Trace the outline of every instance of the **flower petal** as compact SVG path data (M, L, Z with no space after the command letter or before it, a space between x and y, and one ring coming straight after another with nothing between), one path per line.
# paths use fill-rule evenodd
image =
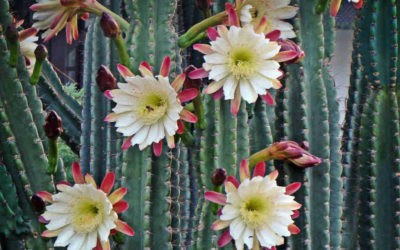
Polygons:
M81 171L81 167L80 167L79 163L75 162L72 165L72 173L74 181L77 184L84 184L85 182L84 178Z
M115 229L129 236L134 236L135 232L134 231L127 223L120 220L118 220L114 223L116 224L116 228Z
M160 70L159 74L164 77L168 77L170 69L171 60L169 56L166 56L164 59L160 68Z
M212 191L206 191L204 195L204 198L207 200L217 204L224 205L226 204L226 197L225 195L218 192Z
M104 191L104 193L109 194L112 189L113 186L115 181L115 174L112 172L108 172L105 176L101 184L100 189Z
M232 240L232 238L229 231L230 230L226 230L224 233L223 232L219 238L217 243L219 247L223 247L230 243Z

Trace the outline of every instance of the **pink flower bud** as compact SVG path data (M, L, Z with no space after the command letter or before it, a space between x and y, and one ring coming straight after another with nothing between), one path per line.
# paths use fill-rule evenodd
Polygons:
M108 90L116 89L117 87L117 81L115 77L114 77L112 73L106 66L102 65L101 65L98 70L96 76L96 81L100 90L100 91L104 92Z
M281 47L280 52L289 51L291 51L296 52L296 56L292 59L288 61L286 61L287 64L296 63L300 62L304 57L305 55L304 50L303 52L299 45L292 41L287 39L286 40L282 39L278 39L278 43Z
M322 161L321 159L311 154L302 147L297 143L292 141L281 141L283 142L278 142L271 145L268 149L272 159L277 160L289 161L299 167L305 168L315 166L321 163Z

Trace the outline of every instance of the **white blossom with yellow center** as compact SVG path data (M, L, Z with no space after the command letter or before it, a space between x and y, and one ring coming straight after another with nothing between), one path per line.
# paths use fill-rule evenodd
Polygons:
M262 34L257 34L251 25L242 27L231 26L229 30L224 26L218 26L218 32L219 36L216 40L211 42L210 52L204 56L205 62L203 65L204 70L209 71L209 78L214 80L207 88L205 92L210 94L215 92L222 87L224 93L225 99L235 99L241 96L245 100L250 103L254 103L257 99L259 95L265 95L268 89L272 87L280 88L280 82L276 79L283 74L279 70L280 64L272 58L279 53L280 47L276 42L271 42Z
M91 184L75 184L74 186L58 185L57 188L62 191L52 196L52 204L46 207L46 211L42 216L50 222L46 224L46 228L56 233L57 237L54 246L59 247L64 247L68 245L68 250L90 250L96 247L98 237L101 242L107 242L111 229L116 228L117 215L113 210L113 206L105 193L101 190L96 188Z
M292 196L285 194L286 188L278 186L275 180L268 177L257 176L250 179L245 179L237 189L231 185L227 186L227 196L226 205L222 208L222 213L219 219L224 223L229 223L229 228L230 234L234 240L237 249L243 249L245 243L250 250L254 247L258 249L258 243L263 247L271 247L283 244L284 240L283 236L290 236L290 232L288 226L294 223L291 217L293 210L298 209L299 205Z
M125 136L132 136L131 143L133 145L138 144L141 150L154 142L158 143L161 139L175 135L178 128L177 122L180 118L180 113L183 108L178 98L177 93L171 86L167 77L158 76L158 78L147 76L135 76L126 78L127 83L118 83L119 89L115 89L110 91L113 101L117 103L113 111L106 119L108 121L116 121L117 131L121 133Z

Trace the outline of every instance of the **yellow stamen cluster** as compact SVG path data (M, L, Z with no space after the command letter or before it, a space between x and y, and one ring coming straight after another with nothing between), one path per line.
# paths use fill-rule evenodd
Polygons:
M252 75L254 74L255 70L256 62L256 58L257 58L254 51L253 51L249 48L243 47L239 47L232 51L229 58L229 63L228 63L230 71L234 76L234 77L238 79L243 78L247 78Z
M247 200L243 201L242 205L241 203L240 213L243 220L246 224L247 225L253 228L256 228L264 224L268 220L271 209L272 204L269 200L261 197L249 197Z
M151 93L147 96L143 97L142 101L141 101L136 110L137 114L141 117L141 119L145 125L151 125L156 123L161 119L164 117L167 112L169 105L168 100L165 96L157 94L158 93Z

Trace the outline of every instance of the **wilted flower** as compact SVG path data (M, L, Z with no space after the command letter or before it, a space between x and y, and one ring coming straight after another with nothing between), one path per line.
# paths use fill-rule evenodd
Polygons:
M85 20L89 17L87 11L95 8L96 0L39 0L39 2L30 6L30 9L35 12L33 16L34 21L33 27L45 31L43 35L45 42L49 40L65 27L66 27L66 37L67 43L71 44L72 40L76 40L79 36L78 25L78 18Z
M88 174L83 177L79 164L74 163L72 167L72 172L75 183L73 186L65 181L57 185L57 189L61 192L53 195L45 191L38 192L36 195L51 204L46 207L46 211L42 215L40 220L48 222L46 225L47 230L42 233L42 237L57 237L54 247L64 247L68 246L68 250L92 249L96 247L98 249L110 249L109 237L110 233L115 233L115 230L119 231L130 236L134 235L133 229L126 223L118 219L117 213L125 212L128 208L128 203L122 199L127 192L126 188L120 188L111 193L112 188L115 180L115 176L112 172L107 173L102 182L100 188L98 188L92 176Z
M141 63L139 70L143 76L135 76L125 67L119 64L118 69L128 83L118 83L118 89L110 90L105 92L106 97L110 98L117 104L111 113L104 119L109 122L116 122L117 131L128 137L121 148L126 149L132 145L138 144L141 150L152 144L155 155L160 155L162 151L162 139L166 137L169 148L175 148L174 135L177 133L183 133L184 126L182 120L193 123L197 122L197 117L193 114L184 108L182 104L195 98L198 94L198 90L194 88L185 89L180 91L185 80L185 73L181 74L170 84L168 77L170 65L170 58L166 57L161 65L159 76L154 77L150 65L146 62Z
M205 199L223 206L218 220L213 223L212 230L220 230L229 227L220 237L218 241L218 246L223 247L234 239L236 248L242 250L245 244L250 249L258 249L261 247L271 248L284 243L284 236L288 236L299 233L300 229L294 225L293 217L297 216L297 211L302 205L297 203L291 195L299 189L301 185L300 183L293 183L285 187L277 186L276 179L279 173L276 170L264 177L265 171L265 163L257 164L254 169L253 177L250 178L249 166L247 160L242 160L240 168L240 176L241 184L234 176L229 176L225 183L225 187L226 195L213 191L207 191L205 194Z

